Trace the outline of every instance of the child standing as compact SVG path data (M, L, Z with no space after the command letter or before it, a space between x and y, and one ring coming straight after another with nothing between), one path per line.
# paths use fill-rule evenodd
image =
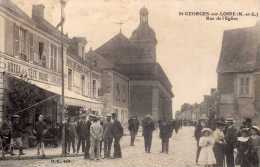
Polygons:
M213 150L213 148L215 141L211 134L212 134L212 130L209 128L203 128L201 132L202 132L202 136L199 141L199 145L201 148L201 150L198 161L198 164L205 167L214 167L212 166L216 164L216 159Z

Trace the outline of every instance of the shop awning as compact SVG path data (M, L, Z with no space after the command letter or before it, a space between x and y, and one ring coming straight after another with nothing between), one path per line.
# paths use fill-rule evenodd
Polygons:
M67 89L65 89L64 92L65 100L65 104L67 105L71 105L84 107L89 108L93 108L93 105L98 105L98 104L102 105L103 103L103 101L90 98L91 97L86 97L76 93ZM32 80L29 81L29 83L34 85L40 88L53 93L56 94L61 95L61 87L60 87L53 85L40 82Z

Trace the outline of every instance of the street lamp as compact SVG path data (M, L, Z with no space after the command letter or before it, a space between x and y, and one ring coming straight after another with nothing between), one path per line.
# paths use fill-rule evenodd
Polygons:
M61 104L61 119L63 124L62 133L62 155L66 155L66 150L65 143L66 141L65 136L66 138L65 131L65 111L64 89L65 86L64 81L64 39L63 41L64 36L64 32L63 27L65 20L65 15L64 11L66 4L69 1L67 0L60 0L61 8L61 18L60 23L55 27L60 28L61 28L61 61L62 70L61 68L62 87Z

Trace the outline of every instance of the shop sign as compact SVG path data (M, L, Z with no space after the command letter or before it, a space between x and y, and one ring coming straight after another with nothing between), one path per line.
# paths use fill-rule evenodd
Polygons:
M11 73L18 76L25 76L29 78L30 79L48 83L58 85L60 84L60 77L55 74L44 72L38 69L31 67L19 64L16 63L11 61L7 61L7 66L6 68L7 72Z

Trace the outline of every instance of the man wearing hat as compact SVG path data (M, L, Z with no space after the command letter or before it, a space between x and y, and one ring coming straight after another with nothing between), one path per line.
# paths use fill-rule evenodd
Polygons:
M226 124L225 123L223 120L220 120L216 121L216 129L213 133L213 136L215 140L215 144L213 148L213 150L215 155L216 161L216 165L214 166L219 167L223 167L224 165L225 153L224 148L225 150L225 142L224 129Z
M123 135L123 128L121 124L118 120L117 114L115 113L113 113L112 116L113 121L112 128L112 132L114 140L114 158L121 158L122 156L121 148L120 143L120 141Z
M84 115L82 115L81 114L80 119L77 124L76 128L78 136L77 151L78 154L79 152L80 147L82 148L82 152L85 152L85 148L87 133L86 135L87 131L87 125L85 119L86 121L86 116Z
M12 131L11 124L8 120L8 118L5 120L4 120L0 127L0 143L2 139L2 156L5 156L5 152L6 154L9 150L9 148L11 140L11 133Z
M135 116L131 117L128 121L128 129L130 133L131 138L130 145L130 146L134 146L134 144L135 138L138 132L139 126L139 122L137 118L137 116Z
M227 129L226 127L225 137L226 145L225 149L226 161L227 167L235 167L234 154L234 150L237 139L237 131L234 125L233 126L234 122L234 119L232 118L228 118L227 120L226 118Z
M151 116L152 115L146 115L146 116L142 121L143 134L144 138L145 152L147 153L151 153L151 149L152 141L153 133L155 129L155 124Z
M48 130L47 124L46 124L44 120L44 116L43 115L39 115L38 120L38 122L36 124L35 130L34 130L36 134L37 142L37 153L38 157L40 154L40 150L42 155L44 157L45 157L44 146L44 140L43 142L44 137L46 134Z
M112 115L111 114L107 114L106 117L106 121L103 126L104 130L103 136L104 142L104 158L110 158L111 156L111 148L113 140L112 128L113 124L112 125L111 119Z
M92 160L96 159L94 160L100 160L100 141L102 140L103 134L103 127L101 125L99 120L97 116L96 116L93 118L93 122L91 126L90 127L90 159ZM96 154L95 152L96 149Z
M86 141L85 150L84 149L85 153L84 158L87 159L91 156L89 156L90 148L90 128L92 123L91 122L93 118L91 115L89 115L87 120L86 123L86 129L85 133L86 137Z
M13 150L15 144L18 147L19 151L19 155L24 155L23 151L23 147L22 136L23 132L20 122L20 116L18 115L13 115L12 118L12 126L11 143L11 155L14 155Z

